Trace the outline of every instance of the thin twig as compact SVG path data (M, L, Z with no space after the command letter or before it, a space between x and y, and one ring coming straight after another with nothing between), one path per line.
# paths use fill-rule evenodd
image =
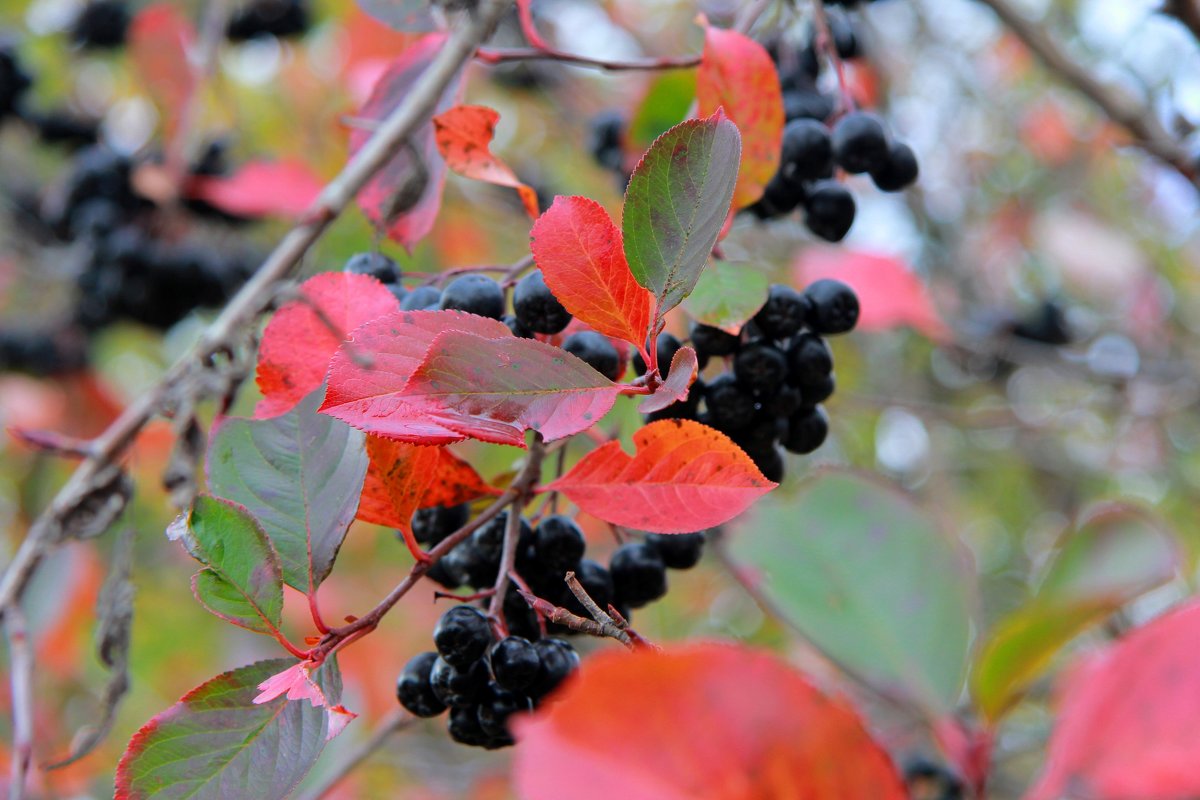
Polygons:
M300 796L297 800L322 800L344 779L390 740L393 735L414 723L417 718L401 710L396 710L382 721L372 734L347 754L346 758L341 762L318 784Z
M1028 19L1007 0L982 0L1021 41L1035 54L1045 67L1094 103L1107 116L1130 133L1138 146L1176 170L1194 184L1199 185L1196 165L1185 147L1162 126L1153 110L1121 88L1097 79L1091 69L1074 61L1059 43L1047 33L1044 25Z
M606 624L623 629L608 613L602 610L579 581L573 570L566 573L564 580L567 586L572 593L594 620L602 624Z
M839 88L841 103L841 113L845 114L854 110L855 104L849 85L844 62L838 52L830 26L824 0L813 0L813 15L817 50L825 55L834 68Z
M663 57L633 60L607 60L570 53L551 48L543 50L531 48L491 49L481 47L476 54L477 59L489 64L496 64L535 60L551 60L581 67L610 71L643 71L666 70L696 68L701 62L701 56Z
M566 626L571 629L594 636L615 639L631 649L635 647L634 643L628 632L617 627L615 623L603 623L581 617L563 608L557 606L525 590L521 590L521 595L535 612L547 621Z
M539 473L532 482L524 482L510 505L506 522L501 559L488 610L489 617L498 624L502 635L508 635L507 622L504 618L503 607L507 594L511 576L515 567L515 558L520 536L522 514L532 495L532 489L540 475L540 466L545 456L544 442L540 433L536 433L530 446L529 458L536 461Z
M32 683L33 659L23 612L14 606L5 617L5 626L9 649L13 736L9 792L9 800L21 800L24 796L32 759L33 716Z

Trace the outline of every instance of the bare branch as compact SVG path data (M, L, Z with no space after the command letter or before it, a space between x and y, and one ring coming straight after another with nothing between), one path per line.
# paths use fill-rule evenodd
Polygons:
M581 617L564 608L559 607L525 590L520 590L521 595L535 612L547 621L566 626L571 629L594 636L615 639L631 649L635 646L629 634L614 623L603 623Z
M12 608L5 617L5 626L9 650L13 737L9 792L9 800L20 800L24 797L32 758L33 716L32 683L33 658L28 637L24 616L19 608Z
M383 720L370 737L353 749L341 763L318 784L300 796L299 800L322 800L346 777L389 741L393 735L414 723L416 718L401 710L397 710Z

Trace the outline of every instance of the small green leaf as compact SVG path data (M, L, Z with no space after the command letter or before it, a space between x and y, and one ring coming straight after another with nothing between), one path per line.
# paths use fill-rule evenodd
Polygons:
M630 118L627 144L632 148L643 149L649 147L656 138L687 117L690 108L696 97L697 76L695 70L673 70L662 72L652 80L641 102Z
M792 497L767 496L730 539L735 556L758 571L762 589L790 623L834 661L888 695L904 699L930 718L937 718L955 707L961 690L968 650L972 588L963 552L908 495L887 484L857 474L830 470L821 472Z
M769 288L769 282L765 273L748 264L717 261L702 273L692 293L686 300L683 307L698 322L723 329L731 333L737 333L743 324L757 313L767 300Z
M729 211L740 162L741 138L736 126L719 111L707 118L688 120L671 128L656 140L634 170L625 197L622 225L626 256L636 281L656 295L659 316L677 305L692 291L707 261Z
M195 596L210 612L234 624L259 633L274 634L279 627L283 604L281 571L277 557L260 525L243 506L206 495L196 497L183 526L173 525L168 535L181 536L191 555L207 567L194 576L192 584Z

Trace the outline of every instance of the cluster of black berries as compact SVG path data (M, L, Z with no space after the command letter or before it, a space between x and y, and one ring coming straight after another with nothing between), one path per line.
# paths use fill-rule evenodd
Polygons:
M253 0L238 8L229 20L226 31L227 38L231 41L240 42L262 37L270 36L285 38L304 34L311 25L311 16L306 0Z
M21 61L14 42L0 42L0 122L10 119L23 121L36 133L40 140L48 144L64 145L70 148L79 148L96 142L99 136L99 121L66 109L59 108L42 110L31 108L25 101L34 82L32 74Z
M69 29L70 38L75 45L86 50L99 50L119 48L125 44L131 17L127 3L120 0L90 0L80 8Z
M725 433L747 452L767 478L777 482L784 476L784 460L776 445L792 453L806 454L818 449L828 435L828 418L821 404L835 391L832 354L824 337L848 332L856 326L860 305L852 289L839 281L824 279L815 281L802 292L785 285L771 285L766 305L735 335L715 327L697 323L691 327L690 340L703 365L713 358L724 358L728 370L706 380L697 379L687 399L648 416L647 421L670 418L696 419ZM667 333L659 336L660 360L665 339L669 350L680 344Z
M407 663L397 681L397 697L404 708L418 717L435 717L450 708L448 728L451 738L463 744L494 749L514 744L507 722L515 713L531 711L579 665L579 656L569 643L560 639L546 638L534 641L515 634L496 639L487 617L481 610L469 605L457 605L446 612L438 622L433 635L436 652L422 652Z

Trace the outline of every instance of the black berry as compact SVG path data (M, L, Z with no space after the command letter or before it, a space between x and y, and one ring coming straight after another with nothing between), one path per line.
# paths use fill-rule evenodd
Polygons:
M501 640L493 646L489 658L491 670L497 684L502 688L514 692L526 689L537 677L540 667L540 661L537 650L533 643L527 639L519 636L510 636Z
M917 180L919 173L919 165L914 151L906 143L894 142L890 145L888 157L884 165L871 172L871 178L879 189L886 192L898 192L911 185Z
M487 618L479 609L466 605L456 605L443 614L434 631L433 636L438 653L449 665L459 669L465 669L481 658L491 641L491 629Z
M75 18L70 29L71 40L83 49L102 49L119 47L124 44L130 21L130 15L126 3L113 0L92 0L83 7Z
M388 256L375 252L361 252L350 257L342 270L347 273L367 275L376 279L386 285L398 284L402 277L402 273L396 262Z
M737 335L726 332L720 328L699 323L693 323L690 330L690 341L699 358L716 357L721 357L733 354L741 342Z
M487 687L488 680L486 667L482 661L476 661L461 670L455 668L439 657L434 662L430 672L430 685L437 698L444 704L453 708L461 708L475 703Z
M836 381L835 376L832 372L819 379L799 386L803 399L803 407L809 408L825 401L833 394L836 388Z
M832 354L825 340L818 335L805 332L796 337L789 343L786 353L789 382L795 385L811 384L816 383L832 372L833 366Z
M754 316L753 320L763 334L770 339L783 340L798 332L804 325L808 309L808 302L801 293L789 286L781 284L774 284L770 286L767 302Z
M304 33L308 28L310 23L307 5L303 0L254 0L235 11L229 20L226 31L227 38L231 41L238 42L265 36L288 37Z
M808 324L813 331L820 334L839 334L848 332L854 328L857 323L860 309L858 299L851 287L839 281L831 279L821 279L807 286L804 293L811 303Z
M527 689L528 694L535 699L543 698L552 691L576 669L579 663L578 654L569 643L560 639L550 638L538 641L534 645L538 653L540 664L538 675Z
M560 332L570 323L572 316L561 304L546 284L541 270L534 270L517 283L513 293L513 306L515 318L532 332L544 334L555 334Z
M478 722L482 731L488 738L487 747L492 748L512 745L514 741L507 727L507 722L512 715L519 712L528 712L533 710L533 703L529 697L493 686L488 691L478 707Z
M831 176L833 153L829 130L821 121L805 118L790 121L784 129L781 158L781 170L792 177L805 180L812 180Z
M434 546L467 523L470 515L470 509L466 503L453 506L434 506L420 509L414 513L411 524L415 539L423 545Z
M562 349L582 360L610 380L615 381L620 377L620 354L608 338L594 331L580 331L567 337L562 344Z
M831 138L834 158L840 166L848 172L855 174L870 172L884 168L888 161L890 149L887 135L881 121L872 113L860 111L854 111L844 116L835 123Z
M538 560L551 572L561 576L568 571L576 569L585 552L586 542L582 532L571 518L560 515L552 515L541 520L534 533L534 549Z
M821 121L828 119L833 113L835 106L833 97L821 93L813 89L802 89L785 92L783 96L785 117L789 121L800 119L811 119Z
M783 439L781 443L788 451L799 454L811 453L821 446L827 437L828 433L828 418L821 405L801 411L789 418L787 435Z
M656 551L666 567L674 569L688 569L694 567L699 561L702 554L705 540L704 532L681 534L650 534L646 540Z
M665 332L658 335L656 342L656 355L660 376L665 379L669 373L670 364L676 353L682 346L679 340L672 334ZM633 357L632 361L636 374L640 376L645 374L647 366L640 353L636 353Z
M708 383L704 390L705 405L712 425L723 432L736 431L749 425L755 410L755 397L740 385L733 374L725 373L718 376Z
M419 286L408 292L401 302L400 308L405 311L428 310L435 310L440 307L441 297L441 292L433 286Z
M819 182L812 187L805 203L805 224L814 235L831 242L841 241L849 231L853 223L856 211L856 205L852 194L838 182L830 180Z
M517 338L522 338L531 339L535 338L535 333L524 325L515 315L509 314L505 314L501 320Z
M504 313L504 294L499 284L491 278L477 274L467 274L456 278L447 285L442 293L440 306L443 310L452 309L500 320Z
M458 743L470 746L486 746L491 738L485 733L480 725L478 716L479 706L470 704L460 707L452 708L449 716L448 731L451 738Z
M397 697L401 705L412 714L421 717L433 717L443 712L447 707L433 692L430 678L432 669L437 659L437 653L425 652L416 656L407 663L398 680L397 687Z
M745 389L755 394L769 394L775 390L783 383L787 373L786 359L783 352L767 341L760 340L743 345L734 358L733 367L736 380Z
M662 597L667 592L666 568L662 559L654 548L643 541L622 545L613 553L609 567L614 587L615 603L637 608Z

